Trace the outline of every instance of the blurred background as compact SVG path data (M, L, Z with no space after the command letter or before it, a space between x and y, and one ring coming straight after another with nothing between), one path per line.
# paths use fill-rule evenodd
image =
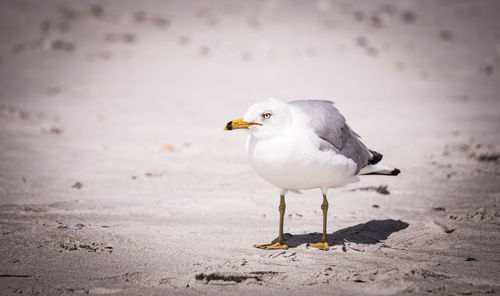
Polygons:
M492 0L368 0L138 1L0 0L0 272L2 293L55 295L77 293L177 294L240 294L318 294L329 288L342 295L373 294L399 295L408 293L487 294L498 291L500 187L500 1ZM384 154L384 163L402 169L399 177L365 176L360 182L329 192L328 238L333 248L329 253L306 249L306 243L318 241L322 218L320 190L288 195L284 232L298 244L287 252L266 253L251 246L275 239L278 228L278 190L258 177L246 160L244 131L223 132L226 122L241 117L252 103L271 97L287 101L301 99L331 99L369 148ZM224 285L210 284L211 277Z
M226 121L240 117L253 102L270 97L286 101L300 99L332 99L368 146L386 155L386 161L417 174L430 170L431 158L442 154L446 143L460 137L460 145L479 138L481 147L494 157L500 133L500 63L500 4L496 1L335 1L331 0L247 1L0 1L0 183L2 203L39 203L72 199L131 200L144 198L163 199L158 193L195 195L224 186L249 187L248 178L259 180L245 163L244 134L222 133ZM154 184L138 185L137 179L155 179ZM46 194L37 194L42 187Z

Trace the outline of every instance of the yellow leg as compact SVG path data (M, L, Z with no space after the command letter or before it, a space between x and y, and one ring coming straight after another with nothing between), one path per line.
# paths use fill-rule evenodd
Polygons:
M328 251L329 247L326 236L327 221L327 217L328 207L329 206L326 195L324 193L323 196L323 202L321 206L321 207L323 214L323 232L322 237L320 242L313 244L308 244L308 247L313 247L317 248L321 250Z
M280 197L280 202L279 209L280 215L279 234L278 241L275 243L268 244L254 245L254 247L262 249L270 250L277 249L288 249L288 247L285 243L283 233L283 226L285 210L286 209L285 198L284 194L283 193Z

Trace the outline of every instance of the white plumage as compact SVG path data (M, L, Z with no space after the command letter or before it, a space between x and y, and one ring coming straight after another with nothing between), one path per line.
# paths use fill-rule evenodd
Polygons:
M263 122L262 126L256 125L249 127L249 137L247 141L247 151L250 162L255 170L264 179L284 191L291 190L295 191L303 189L322 188L325 192L327 188L337 187L360 180L355 175L357 165L354 161L333 150L319 150L321 139L317 136L309 123L311 119L302 110L295 106L271 99L251 106L243 118L247 122ZM265 119L261 119L261 114L268 112L272 114L268 121L264 123Z
M307 189L320 188L323 194L323 202L321 206L323 213L323 234L320 242L309 245L322 250L329 250L326 232L326 226L328 208L327 193L328 189L343 186L350 183L359 181L358 174L372 174L395 175L399 174L400 170L380 164L383 155L369 149L360 141L359 137L347 124L344 118L334 106L332 101L309 100L295 101L287 103L272 99L253 104L241 119L229 121L224 130L245 129L250 133L247 142L247 151L250 162L255 170L263 179L276 186L281 190L280 203L280 224L278 240L270 244L256 245L257 248L268 249L287 249L283 234L283 225L285 209L285 196L288 191L296 192Z

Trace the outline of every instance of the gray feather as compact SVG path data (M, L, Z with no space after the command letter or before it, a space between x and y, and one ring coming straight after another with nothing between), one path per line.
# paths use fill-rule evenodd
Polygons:
M344 117L340 113L334 106L332 101L322 100L299 100L287 103L297 107L306 114L310 116L310 122L314 131L321 139L319 149L323 151L328 150L333 150L337 153L341 154L353 160L357 165L356 174L367 165L370 157L370 153L366 146L360 141L359 137L347 124Z

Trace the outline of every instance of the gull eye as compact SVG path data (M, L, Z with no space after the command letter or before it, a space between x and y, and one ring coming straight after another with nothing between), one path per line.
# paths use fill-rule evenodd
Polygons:
M263 113L262 116L263 119L269 119L271 117L271 113Z

